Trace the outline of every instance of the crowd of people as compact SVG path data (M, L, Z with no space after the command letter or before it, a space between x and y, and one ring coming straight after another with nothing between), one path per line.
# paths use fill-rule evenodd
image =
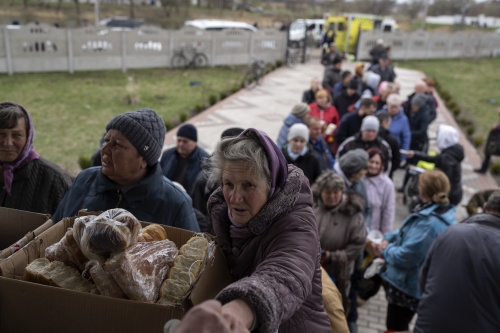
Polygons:
M500 259L488 249L500 247L500 193L495 192L484 206L484 212L458 224L455 218L456 207L462 199L461 167L464 151L458 140L458 131L450 125L440 125L436 137L439 154L429 154L428 126L436 117L437 104L425 81L416 82L414 94L401 96L387 52L373 53L378 57L366 72L363 63L356 64L355 73L342 71L343 59L332 47L324 57L325 70L323 80L316 77L284 121L276 139L257 129L230 128L223 132L211 156L199 146L197 128L191 124L183 124L176 132L176 146L163 152L166 129L162 118L153 109L140 109L115 116L109 122L94 166L83 171L73 180L58 166L40 157L33 148L34 126L26 109L14 103L0 103L0 206L51 214L54 223L77 214L79 210L102 211L117 207L127 209L138 219L216 235L235 282L221 290L215 299L194 307L183 320L166 323L166 332L357 332L358 302L354 273L375 258L383 260L379 272L388 302L386 325L388 331L408 331L411 319L418 313L415 332L464 331L459 323L463 322L468 331L500 331L500 291L495 278L499 276ZM395 170L420 161L432 162L436 169L420 173L418 181L419 200L398 230L394 228L397 189L392 179ZM377 241L368 236L374 232L384 236ZM471 283L455 277L466 274ZM488 258L487 266L479 264L483 257ZM469 234L481 245L477 250ZM458 305L467 300L463 308Z

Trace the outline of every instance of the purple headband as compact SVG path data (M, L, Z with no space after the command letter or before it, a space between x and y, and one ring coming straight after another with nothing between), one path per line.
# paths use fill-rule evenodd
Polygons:
M34 134L35 130L30 116L28 112L21 106L17 104L10 102L2 102L0 106L16 106L20 108L27 116L28 120L28 127L29 129L27 135L28 135L26 143L22 150L20 154L15 161L11 162L0 162L4 171L4 185L8 195L12 194L11 193L11 188L15 170L22 167L31 161L40 157L40 155L35 152L33 145Z

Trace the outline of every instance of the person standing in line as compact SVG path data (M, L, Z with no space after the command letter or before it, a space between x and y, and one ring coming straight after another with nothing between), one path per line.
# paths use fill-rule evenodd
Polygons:
M322 136L322 128L321 121L316 117L312 116L307 118L306 124L309 130L309 144L313 149L313 153L319 158L322 172L324 170L332 169L335 162L328 146Z
M490 131L485 145L484 152L484 159L482 163L480 168L474 170L475 172L483 174L487 172L489 168L492 155L500 154L500 120ZM500 105L497 111L500 116Z
M309 114L311 110L308 104L302 103L297 103L292 109L291 113L286 117L282 126L279 133L276 143L278 147L282 147L287 143L288 139L287 140L289 130L292 125L297 124L304 124L306 118Z
M320 80L316 77L312 79L310 89L304 91L302 99L302 103L308 104L314 103L315 99L315 95L318 90L321 89Z

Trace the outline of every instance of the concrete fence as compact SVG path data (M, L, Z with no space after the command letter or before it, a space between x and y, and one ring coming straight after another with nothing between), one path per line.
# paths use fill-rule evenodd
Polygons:
M489 57L495 57L500 55L500 34L492 32L490 33L485 32L469 33L461 32L451 33L441 32L429 33L422 31L418 31L411 33L400 31L391 32L370 31L361 33L358 46L357 58L361 60L367 60L371 59L369 52L379 38L383 39L385 45L391 46L390 55L392 59L397 60L426 59Z
M15 29L0 28L0 73L41 72L64 71L71 72L89 70L112 70L121 69L124 73L127 69L169 67L174 52L186 47L192 47L207 56L210 66L227 65L241 65L248 64L254 59L261 59L267 62L273 62L284 57L286 49L286 32L274 30L260 30L256 32L237 30L208 31L189 28L173 31L151 26L144 26L133 30L117 31L104 27L88 27L77 29L61 29L46 25L37 25L31 24Z

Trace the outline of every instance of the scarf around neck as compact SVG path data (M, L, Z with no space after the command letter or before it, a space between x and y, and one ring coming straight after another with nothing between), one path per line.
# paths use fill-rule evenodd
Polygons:
M40 157L40 155L35 152L33 145L34 134L35 130L30 116L28 112L21 106L17 104L9 102L2 102L0 106L16 106L20 108L27 116L28 120L28 126L27 141L20 154L15 161L11 162L0 162L3 169L4 181L4 186L8 195L11 196L11 189L14 176L14 171L24 166L31 161Z

